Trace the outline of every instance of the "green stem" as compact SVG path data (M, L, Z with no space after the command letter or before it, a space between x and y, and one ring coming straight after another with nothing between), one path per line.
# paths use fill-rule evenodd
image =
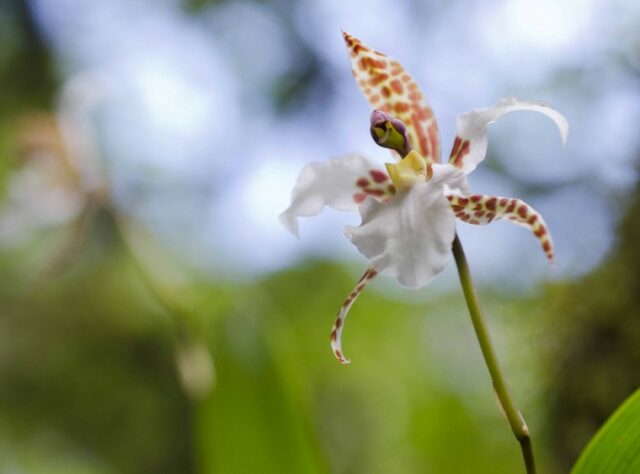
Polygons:
M468 265L461 242L456 234L452 248L465 298L480 347L491 377L497 398L504 411L513 432L521 447L527 474L535 474L536 470L531 439L525 420L514 404L507 385L499 365L498 359L487 328L473 284Z
M178 335L180 339L188 338L193 325L192 317L188 309L174 296L174 292L160 282L150 271L139 255L132 237L133 233L130 223L127 219L119 214L114 208L104 206L104 208L113 220L124 247L132 261L145 288L157 303L171 315L173 316L173 322L177 325Z

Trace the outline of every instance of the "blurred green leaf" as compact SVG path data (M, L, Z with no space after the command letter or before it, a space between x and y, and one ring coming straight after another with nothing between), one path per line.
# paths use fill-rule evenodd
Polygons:
M602 474L611 473L620 474L640 472L640 389L630 396L609 419L592 440L583 452L571 473L573 474Z

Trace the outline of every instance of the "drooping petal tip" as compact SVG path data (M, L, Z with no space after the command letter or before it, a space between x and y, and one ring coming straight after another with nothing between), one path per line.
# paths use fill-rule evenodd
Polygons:
M551 119L557 126L564 146L567 142L569 127L567 119L559 112L546 103L537 101L521 101L513 97L507 97L498 101L495 106L471 110L459 115L457 119L456 136L449 160L449 163L468 174L474 170L480 162L484 160L487 150L487 127L504 115L513 111L526 110L541 113Z
M279 220L288 231L294 236L299 239L299 234L297 218L295 214L291 211L291 206L288 208L278 216Z
M351 362L347 359L342 349L342 333L345 321L351 307L367 285L378 273L375 268L369 267L361 277L356 285L344 301L339 311L331 332L331 348L335 356L341 364L345 365Z
M555 123L560 133L563 146L567 143L569 131L569 123L565 116L548 103L543 101L523 101L511 96L499 100L495 108L498 113L496 119L503 115L512 111L523 110L527 110L537 112L547 116Z
M476 225L488 224L499 219L503 219L528 229L538 240L549 262L554 266L554 259L553 244L548 227L540 213L520 199L478 194L445 193L452 210L457 218L465 222Z

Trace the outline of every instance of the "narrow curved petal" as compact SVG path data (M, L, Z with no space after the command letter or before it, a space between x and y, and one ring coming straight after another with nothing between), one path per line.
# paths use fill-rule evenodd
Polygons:
M379 52L374 50L356 38L343 31L344 37L349 53L353 75L358 85L371 106L396 117L406 125L412 145L425 159L429 163L440 163L440 149L437 124L433 113L418 85L398 61Z
M313 216L319 214L325 205L341 211L356 211L361 203L369 196L382 200L386 200L393 196L395 190L384 167L358 154L350 154L341 158L333 159L320 163L311 163L303 169L292 192L290 206L278 217L284 226L292 233L297 236L298 232L297 218L301 216Z
M378 273L373 267L369 267L348 296L343 303L339 311L331 332L331 347L334 354L339 361L343 364L347 364L350 362L343 353L341 341L345 320L351 307L355 301L362 292L366 286Z
M358 227L347 226L344 233L356 246L360 252L370 260L372 266L382 273L394 275L402 285L413 288L424 287L439 273L443 270L448 260L455 231L455 217L443 192L444 184L431 181L417 184L405 191L398 193L395 198L385 204L369 199L360 208L363 223Z
M457 194L449 194L447 198L456 217L468 223L482 225L503 218L528 229L537 237L547 257L552 264L554 260L552 240L546 224L540 214L526 203L518 199L495 196L475 194L464 196Z
M527 110L542 113L554 121L560 132L563 144L566 144L569 128L568 122L562 114L544 102L526 101L520 101L512 96L500 100L495 106L473 110L459 115L457 121L456 135L450 157L448 162L468 174L485 158L487 149L487 126L509 112L521 110Z

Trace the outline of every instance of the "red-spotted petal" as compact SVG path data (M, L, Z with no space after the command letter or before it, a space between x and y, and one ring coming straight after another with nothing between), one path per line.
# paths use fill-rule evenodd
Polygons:
M457 121L456 135L450 157L448 162L468 174L485 158L487 149L487 126L509 112L521 110L527 110L542 113L554 121L560 132L563 143L565 145L568 136L569 126L565 117L559 112L543 102L521 101L511 96L500 100L495 106L473 110L459 115Z
M285 227L297 237L298 233L297 218L301 216L307 217L319 214L325 205L341 211L356 211L361 203L369 196L381 201L387 200L395 194L395 189L384 167L358 154L351 154L343 157L318 163L311 163L303 169L292 192L290 206L278 217Z
M418 85L398 61L371 48L347 33L343 34L349 53L353 75L359 87L372 107L394 116L402 121L406 125L412 145L423 157L429 163L440 163L440 150L437 125L433 112Z
M480 225L489 223L495 220L503 218L528 229L537 237L548 259L552 264L554 259L552 240L546 224L540 214L530 206L519 199L477 194L466 195L450 194L447 198L453 211L458 218L468 223Z
M347 364L350 362L343 353L341 341L345 320L351 307L355 301L362 292L368 283L377 275L377 271L373 267L369 267L360 279L357 284L342 304L337 316L331 332L331 347L334 354L339 361L343 364Z

